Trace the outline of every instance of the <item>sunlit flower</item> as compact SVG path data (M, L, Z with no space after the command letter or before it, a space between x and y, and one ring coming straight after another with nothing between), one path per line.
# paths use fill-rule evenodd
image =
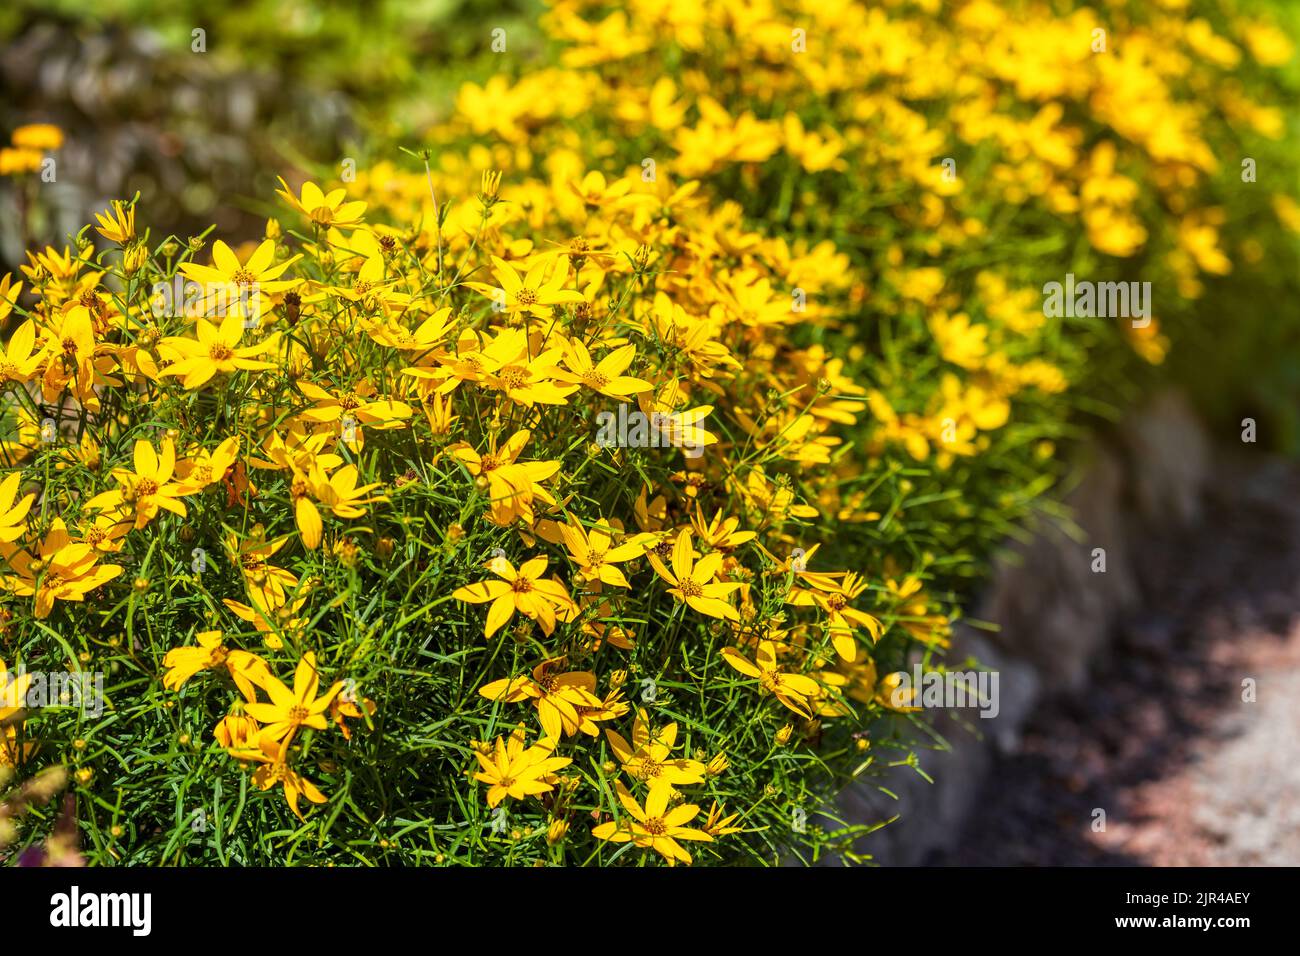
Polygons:
M549 792L554 789L554 772L572 763L571 758L553 756L555 741L546 737L525 750L524 731L521 727L512 732L508 740L498 737L492 749L487 754L475 749L474 755L481 767L473 778L489 785L487 800L489 807L496 807L508 796L517 800Z
M274 266L275 242L269 239L262 242L249 256L246 262L242 262L225 242L217 239L212 248L213 266L205 266L190 262L183 262L179 268L185 276L203 285L205 289L205 303L233 298L239 301L247 301L254 292L259 297L290 289L302 280L280 278L300 256L296 255Z
M43 352L34 348L36 337L35 324L29 320L19 325L13 332L0 355L0 382L26 382L31 380L39 368L43 357Z
M135 205L114 200L109 211L96 214L97 230L102 236L112 242L125 245L135 239Z
M283 178L279 178L281 189L276 192L291 206L318 226L353 226L360 223L368 204L361 201L347 201L345 188L337 188L326 194L312 181L304 181L299 197L294 194Z
M712 842L713 838L708 832L684 826L698 815L700 807L692 804L682 803L670 808L670 798L673 792L672 784L662 780L651 785L643 809L620 780L616 781L615 787L618 798L630 820L620 822L610 821L593 828L592 833L596 838L613 842L633 842L636 846L654 850L674 865L679 862L690 864L693 857L680 845L679 840Z
M536 557L524 563L517 571L509 561L502 557L495 557L488 564L488 568L501 579L463 586L452 593L455 599L471 603L491 602L484 628L485 637L489 637L509 621L516 611L537 622L547 636L554 632L558 615L576 614L576 607L563 583L540 576L545 573L548 561L545 557Z
M492 256L493 274L499 283L498 287L478 282L465 283L468 287L490 297L503 312L528 314L540 318L549 318L551 306L581 303L586 300L580 292L562 290L567 275L560 259L538 257L522 278L508 261Z
M738 621L739 615L734 607L724 599L739 587L739 583L718 583L714 579L723 562L723 555L719 552L712 552L696 561L689 528L683 528L678 534L671 553L671 571L654 551L647 551L647 557L659 576L672 585L669 591L677 600L708 616Z
M538 717L546 736L556 740L577 733L583 723L580 708L599 709L603 702L595 695L596 679L594 673L583 671L562 671L563 658L552 658L538 664L529 676L502 679L485 685L479 689L480 695L490 700L511 703L532 699L538 711Z
M246 705L246 712L262 725L261 741L282 741L286 747L301 726L323 731L327 726L325 713L344 684L339 680L318 696L319 678L314 652L308 651L301 657L295 670L293 689L289 688L267 670L258 671L253 680L271 698L269 703L251 702Z
M21 472L13 471L0 482L0 542L11 543L23 535L26 530L25 519L35 498L35 493L29 493L19 500L17 496L22 477Z
M703 783L707 767L698 760L671 757L671 753L675 745L678 727L674 721L657 730L652 728L646 711L642 709L636 715L631 743L612 730L606 730L606 737L615 756L622 765L623 770L635 779L647 782L664 781L673 785L685 785Z
M182 385L187 389L195 389L206 383L218 373L231 373L238 370L261 370L275 368L275 363L251 358L277 346L277 338L271 337L256 345L239 347L244 330L244 318L240 311L232 311L218 327L201 317L197 319L196 328L197 340L181 337L164 338L164 343L179 352L182 358L167 368L162 374L182 376Z
M639 537L635 537L618 546L613 546L610 534L598 525L589 532L576 521L560 526L560 531L565 545L574 563L578 565L584 578L589 581L600 581L614 586L626 588L631 586L620 569L614 565L640 557L645 553Z
M253 687L266 679L266 664L262 659L246 651L228 648L223 644L223 632L215 630L195 634L197 645L170 649L164 657L163 663L167 670L163 678L163 684L168 690L177 691L195 675L204 670L224 668L248 700L255 699Z
M62 519L56 518L34 557L24 550L9 557L9 565L13 572L6 580L6 587L18 596L35 596L34 614L39 620L48 617L57 601L81 602L92 591L119 576L123 571L122 567L110 564L98 565L98 556L91 545L73 542Z
M172 439L164 438L160 452L156 452L149 440L136 440L134 447L134 471L119 468L112 471L121 488L95 496L85 506L93 510L111 510L123 507L134 516L136 529L142 528L157 516L161 508L184 518L187 514L186 505L178 499L190 493L182 484L171 481L175 468L175 452Z
M299 808L299 802L302 797L315 804L324 804L327 799L315 785L292 769L287 763L288 740L279 740L261 734L256 748L230 750L231 756L242 761L250 761L260 764L253 776L253 784L261 790L270 790L278 784L282 785L285 797L293 813L303 820L303 816Z
M762 689L774 695L784 706L806 718L811 716L811 702L823 692L815 680L805 675L785 672L778 666L774 641L760 641L757 649L756 662L745 657L735 648L724 648L721 653L729 665L745 676L758 680Z

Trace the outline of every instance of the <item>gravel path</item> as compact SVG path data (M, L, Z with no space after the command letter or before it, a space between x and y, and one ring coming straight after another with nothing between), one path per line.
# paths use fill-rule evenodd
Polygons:
M960 843L935 863L954 865L1300 865L1300 470L1272 464L1225 474L1202 527L1193 535L1162 543L1160 566L1143 569L1144 611L1124 622L1111 665L1097 674L1091 690L1079 699L1056 702L1034 717L1016 754L999 758ZM1255 701L1243 701L1243 680L1254 680ZM1105 811L1105 830L1093 826L1098 808Z

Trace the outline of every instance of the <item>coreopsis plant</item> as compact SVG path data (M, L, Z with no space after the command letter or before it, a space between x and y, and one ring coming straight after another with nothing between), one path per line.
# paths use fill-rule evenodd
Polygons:
M71 241L29 250L19 275L0 277L0 582L0 655L13 669L104 673L105 711L39 708L26 713L12 761L71 768L88 859L102 863L709 864L859 856L871 825L839 822L824 801L842 784L916 762L911 731L920 707L899 671L944 652L959 605L987 568L989 551L1034 510L1061 473L1061 445L1094 415L1109 416L1224 311L1206 306L1235 279L1283 288L1300 219L1292 174L1247 179L1247 162L1295 171L1277 78L1295 47L1269 18L1228 3L1001 4L975 0L939 4L632 4L553 0L544 16L545 56L494 58L490 79L462 82L444 122L405 130L418 161L381 144L349 183L281 181L264 237L151 235L148 208L118 199ZM1046 284L1070 278L1152 282L1145 316L1049 309ZM25 186L64 137L16 133L4 175Z
M833 316L816 303L794 311L780 276L792 254L683 184L560 168L549 182L466 171L463 193L415 164L355 199L310 181L289 191L265 238L243 246L150 237L146 210L119 200L100 220L109 249L86 243L34 253L15 312L3 398L15 428L0 485L5 654L32 671L71 667L108 674L102 715L74 707L30 712L28 760L71 765L91 862L727 863L848 852L868 828L814 815L840 784L875 771L872 745L906 761L905 721L839 674L887 673L935 636L909 627L922 576L904 609L890 597L880 554L835 567L817 545L866 502L844 492L841 471L854 451L840 435L867 411L866 395L813 340ZM427 190L416 213L383 199L420 181ZM430 181L447 197L437 217ZM176 276L196 286L176 301ZM797 810L821 825L793 826Z
M519 175L549 176L573 157L607 156L606 169L585 172L556 204L598 211L642 202L611 170L661 181L660 200L668 207L709 194L778 246L760 254L771 272L720 280L716 309L733 311L751 331L798 319L773 291L833 313L813 327L787 330L803 345L810 372L831 382L836 400L820 402L808 415L838 421L867 449L873 468L844 474L845 490L888 501L876 528L849 524L875 507L845 510L845 533L911 561L894 525L909 522L931 556L923 570L934 580L964 588L1017 522L1032 514L1061 471L1060 445L1093 417L1109 418L1154 378L1171 351L1196 388L1211 373L1254 395L1269 351L1290 353L1266 320L1224 326L1215 293L1238 281L1227 301L1243 302L1295 275L1295 128L1285 120L1294 92L1295 41L1281 12L1216 0L1092 4L963 0L932 4L722 0L705 5L548 0L539 24L553 52L547 62L503 61L487 80L461 82L452 114L432 134L439 143L489 144L494 162ZM1051 310L1045 287L1069 276L1091 281L1149 282L1152 296L1141 311ZM673 302L652 313L658 338L684 348L696 370L732 359L702 314L678 323ZM790 444L798 459L837 465L832 440L799 418L746 423ZM1256 166L1266 161L1279 175L1256 179ZM609 251L583 235L584 249ZM866 394L865 412L848 382Z

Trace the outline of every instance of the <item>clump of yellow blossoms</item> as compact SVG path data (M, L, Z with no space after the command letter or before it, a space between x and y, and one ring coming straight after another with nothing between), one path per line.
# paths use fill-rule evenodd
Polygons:
M71 765L99 859L131 862L557 864L774 862L844 852L867 830L817 813L838 786L888 765L915 765L909 733L918 705L898 672L947 648L956 604L995 546L1059 475L1056 442L1076 431L1073 415L1128 388L1129 357L1164 364L1200 300L1273 250L1257 223L1300 231L1300 208L1277 179L1247 190L1239 144L1263 151L1286 133L1281 112L1246 89L1294 52L1279 29L1203 2L1113 3L1101 14L1044 4L841 2L600 3L554 0L542 23L557 52L545 66L511 59L485 83L463 83L447 121L410 137L438 148L359 164L350 183L280 181L278 211L256 241L150 235L147 208L116 201L70 244L30 250L20 275L0 277L2 429L0 655L28 670L106 672L104 714L30 713L3 754ZM1067 278L1153 282L1159 294L1146 324L1047 312L1043 284ZM61 139L41 130L14 137L10 173L25 176Z
M816 803L862 761L843 759L830 779L815 780L790 763L784 793L764 795L762 760L794 745L782 726L794 717L813 752L877 725L875 654L944 643L946 620L916 627L915 608L928 606L918 579L904 602L887 587L879 556L837 567L817 550L831 521L862 506L841 492L838 464L850 453L839 434L869 408L867 393L807 333L831 321L821 305L790 298L786 276L820 269L833 249L798 251L741 227L729 207L712 208L693 183L605 177L575 168L544 182L476 175L459 196L444 175L441 222L422 170L370 178L360 200L305 183L257 243L153 241L132 203L116 203L99 221L111 249L51 248L29 254L4 368L6 413L13 427L0 494L6 616L27 667L49 666L65 644L144 679L110 685L107 706L154 730L179 720L187 746L205 754L202 778L249 772L255 789L282 792L299 833L374 832L385 807L450 828L423 845L464 859L634 860L646 850L671 863L761 856L751 836ZM130 774L101 759L86 785L130 787ZM409 194L422 184L414 214L382 193ZM783 851L808 839L812 828L777 842Z
M1051 443L1069 435L1068 408L1099 409L1154 375L1176 341L1216 343L1188 366L1253 346L1232 344L1206 291L1248 269L1239 297L1293 269L1285 212L1294 205L1294 132L1288 137L1281 67L1294 61L1295 42L1261 10L1213 0L1084 4L974 0L881 3L723 0L710 4L549 0L540 27L559 52L542 66L505 59L488 81L462 83L450 118L419 136L476 146L483 161L544 178L595 155L609 158L574 187L574 198L593 207L619 201L625 187L608 172L696 181L789 250L790 262L771 261L787 292L832 307L837 335L821 333L826 362L868 390L869 411L855 425L875 464L910 473L906 487L884 480L902 502L918 497L946 549L982 560L1057 474ZM1091 281L1148 281L1154 290L1144 315L1045 315L1044 286L1069 274Z

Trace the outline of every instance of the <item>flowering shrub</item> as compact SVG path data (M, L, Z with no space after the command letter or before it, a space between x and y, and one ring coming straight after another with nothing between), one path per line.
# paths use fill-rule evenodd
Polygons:
M1293 42L1263 9L1253 16L1220 2L1110 3L1102 13L1080 4L963 2L630 4L551 0L541 21L556 50L545 68L507 58L487 81L462 85L450 120L419 138L477 148L480 161L547 176L574 167L614 176L699 178L710 193L741 205L748 221L796 250L818 250L826 267L814 274L776 274L775 286L819 303L835 315L834 336L820 339L869 392L870 409L855 436L887 479L917 531L941 558L930 570L954 582L982 572L989 551L1031 512L1059 472L1058 442L1090 418L1115 418L1178 339L1188 352L1187 375L1198 385L1217 361L1220 386L1210 400L1223 408L1231 376L1253 382L1298 345L1245 322L1225 329L1218 312L1268 289L1295 295L1296 135L1282 108L1295 97ZM1091 282L1150 282L1145 314L1130 310L1045 314L1046 285L1071 276Z
M733 211L712 208L691 184L575 181L508 183L487 172L474 196L438 207L423 174L388 181L424 194L354 200L311 183L281 193L286 215L248 247L149 238L130 203L114 203L96 227L113 248L52 248L30 254L3 369L12 431L0 499L6 567L5 640L29 671L107 671L106 705L97 721L78 708L35 711L22 738L66 759L94 800L83 815L98 860L258 861L379 859L465 863L766 860L846 842L865 828L804 825L826 794L879 759L909 759L883 676L909 645L942 645L947 633L916 576L869 580L817 550L833 521L867 519L860 492L846 490L843 430L865 412L865 393L820 346L791 339L828 321L815 302L795 312L773 277L832 272L833 250L795 251L740 226Z
M57 674L104 674L103 707L0 707L6 764L66 764L81 795L82 852L90 863L734 863L858 856L871 825L837 820L823 801L850 780L917 763L915 702L899 685L904 666L940 667L952 624L995 545L1037 507L1060 473L1058 443L1132 394L1157 367L1224 283L1283 261L1300 223L1291 184L1246 180L1243 148L1286 169L1287 129L1267 73L1291 57L1291 41L1275 26L1221 13L1217 4L1117 4L1060 15L1042 4L635 4L621 8L560 0L542 19L555 52L549 63L462 85L447 121L412 131L420 152L360 163L339 187L283 182L264 238L233 248L218 237L150 236L146 201L117 201L71 243L31 250L20 275L0 278L3 389L0 654L25 691ZM31 176L61 140L46 128L40 143L15 135L8 175ZM1077 287L1148 282L1153 294L1075 308ZM1065 308L1049 307L1051 282L1070 290Z

